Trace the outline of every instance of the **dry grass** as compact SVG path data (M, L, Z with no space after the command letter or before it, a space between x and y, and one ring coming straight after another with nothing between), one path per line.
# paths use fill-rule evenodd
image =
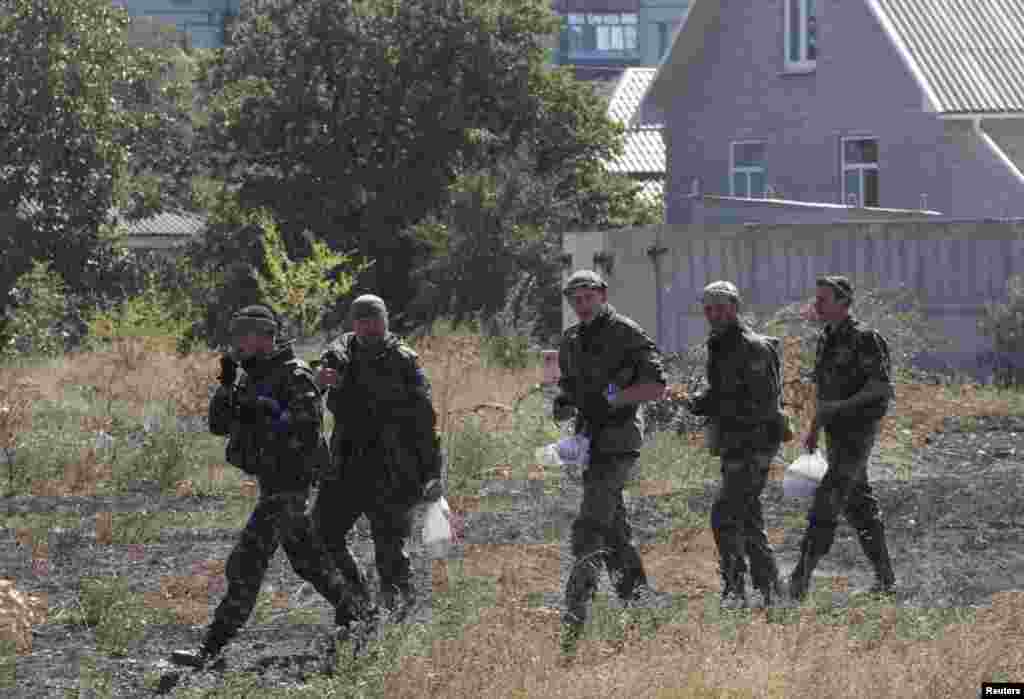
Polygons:
M225 561L208 560L196 563L188 575L167 576L161 580L159 591L145 593L143 597L145 603L150 608L170 611L181 624L201 625L207 623L209 615L209 601L211 596L216 597L223 595L226 585L224 577Z

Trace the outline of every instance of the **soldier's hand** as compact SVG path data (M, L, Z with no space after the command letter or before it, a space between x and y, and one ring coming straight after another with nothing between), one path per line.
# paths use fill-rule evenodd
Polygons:
M567 396L560 394L554 398L552 410L553 419L557 421L562 421L570 419L575 416L576 408Z
M322 367L319 371L317 379L321 387L325 386L329 386L331 387L336 386L338 379L337 371L329 367Z
M422 496L422 500L425 502L433 502L444 496L444 489L442 481L439 479L430 479L424 486Z
M803 445L808 453L812 453L817 450L818 438L818 431L816 427L812 425L812 427L806 434L803 439Z
M218 377L219 382L226 386L230 386L234 384L237 376L238 365L236 361L226 354L220 358L220 365L221 371Z

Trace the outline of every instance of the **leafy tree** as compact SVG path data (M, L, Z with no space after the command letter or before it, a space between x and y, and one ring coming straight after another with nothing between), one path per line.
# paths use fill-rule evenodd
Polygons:
M440 251L415 225L432 217L444 217L453 191L477 175L527 149L534 170L559 202L573 202L564 220L598 226L613 220L620 195L600 169L599 162L614 155L619 145L619 130L604 116L604 106L589 89L576 85L564 71L550 71L544 64L544 45L557 24L545 0L372 0L342 3L331 0L272 0L239 17L229 48L202 64L201 80L213 95L203 141L208 160L247 209L267 207L279 222L286 250L298 257L309 252L301 232L311 230L336 249L356 249L377 262L360 280L359 286L386 291L399 324L423 280L412 273ZM539 224L531 221L524 234L529 239Z
M65 343L59 324L65 313L65 297L63 281L59 275L52 271L47 263L35 260L30 270L19 276L12 292L14 302L7 310L0 334L0 357L9 358L25 354L41 356L56 356L63 352Z

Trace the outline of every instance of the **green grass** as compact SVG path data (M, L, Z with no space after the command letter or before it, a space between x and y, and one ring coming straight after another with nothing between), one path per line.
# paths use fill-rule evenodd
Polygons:
M144 600L142 594L132 592L124 580L115 577L82 579L77 607L66 611L59 619L64 623L80 624L92 629L95 635L96 646L99 651L113 657L123 657L142 636L147 625L173 623L174 615L166 610L152 608Z

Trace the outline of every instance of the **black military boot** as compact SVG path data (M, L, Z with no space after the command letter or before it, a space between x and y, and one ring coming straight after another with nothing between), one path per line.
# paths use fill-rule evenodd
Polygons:
M749 604L746 592L746 573L739 566L737 561L723 558L720 564L721 568L721 575L723 584L720 605L722 609L740 609L747 608Z
M791 599L798 602L803 600L808 592L813 571L817 561L811 554L811 535L805 534L801 547L800 557L796 566L789 576L788 593Z
M176 665L202 669L216 663L222 659L221 653L228 640L208 631L203 641L198 648L194 649L172 651L170 661Z
M895 577L887 547L884 534L884 527L881 522L876 522L866 528L858 530L858 535L863 550L871 563L875 573L875 582L869 591L873 594L881 594L890 595L895 593Z

